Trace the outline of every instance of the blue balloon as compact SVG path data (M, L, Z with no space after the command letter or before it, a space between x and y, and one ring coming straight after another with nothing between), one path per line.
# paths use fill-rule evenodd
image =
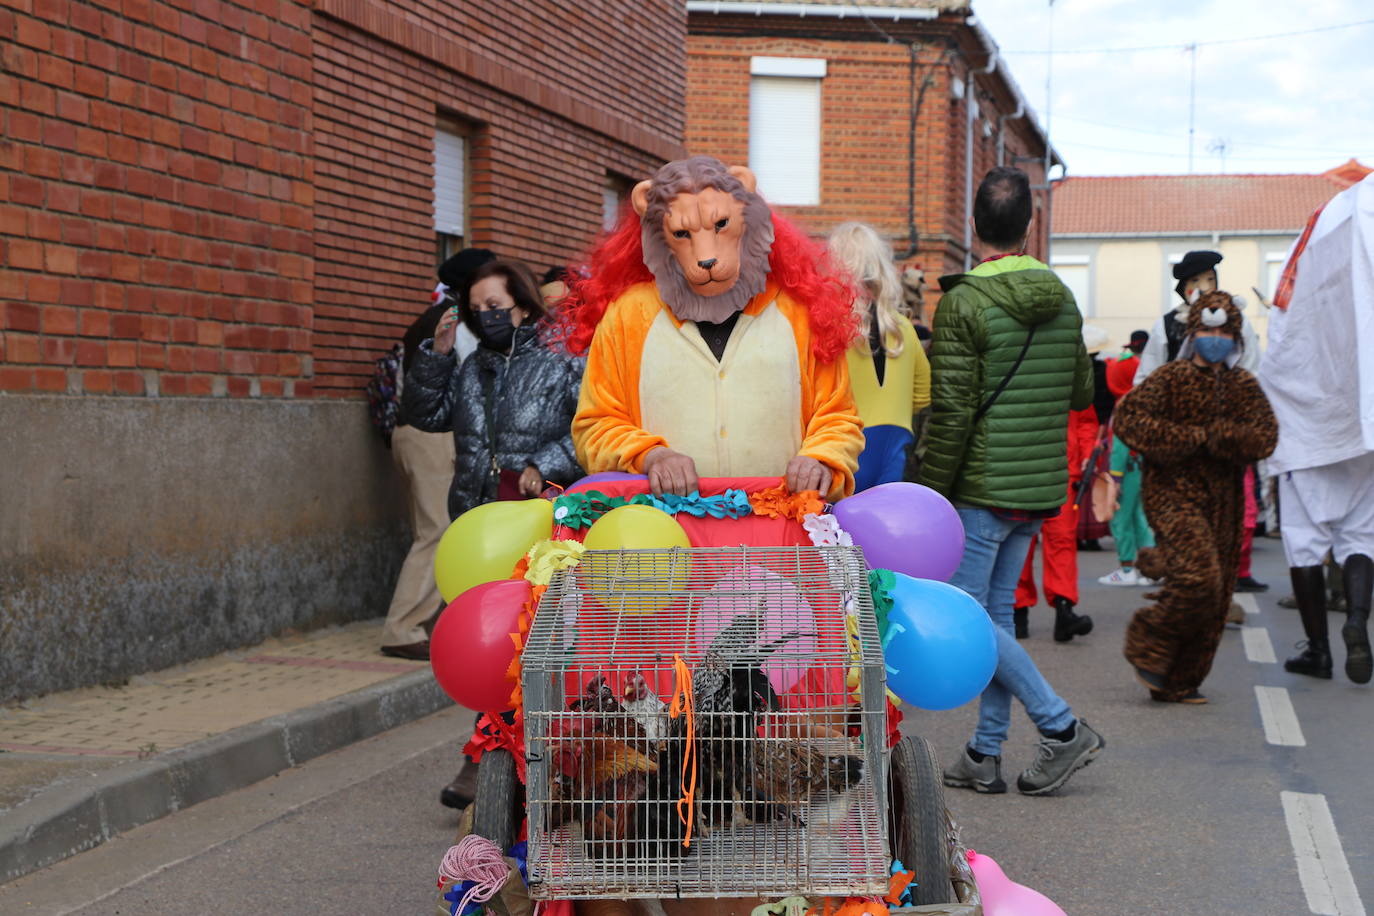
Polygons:
M629 481L647 481L647 476L613 471L609 472L602 472L584 477L568 487L568 491L578 490L597 483Z
M962 705L979 696L992 680L998 661L995 627L982 606L970 594L945 582L915 578L894 572L896 582L891 592L894 604L888 615L888 625L883 637L888 688L906 703L928 710L948 710Z

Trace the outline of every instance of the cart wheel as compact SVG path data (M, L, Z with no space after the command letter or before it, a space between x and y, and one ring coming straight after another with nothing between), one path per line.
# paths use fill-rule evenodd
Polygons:
M473 809L473 833L489 839L505 854L514 843L519 829L524 797L523 787L518 783L514 758L508 750L496 749L484 752L479 765Z
M950 877L947 829L942 777L933 749L929 742L919 737L905 737L890 750L890 798L889 827L894 856L915 873L916 883L912 885L912 900L917 905L956 902Z

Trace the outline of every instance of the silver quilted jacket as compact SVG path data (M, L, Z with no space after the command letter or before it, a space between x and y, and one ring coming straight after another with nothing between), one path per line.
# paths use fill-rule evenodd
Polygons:
M434 354L431 340L423 341L405 377L402 395L402 414L406 421L426 432L453 432L456 450L455 472L449 495L448 507L451 519L498 496L498 468L518 472L533 464L547 480L566 486L583 476L571 440L570 427L577 405L585 361L549 347L534 328L519 327L509 355L480 346L459 365L454 354Z

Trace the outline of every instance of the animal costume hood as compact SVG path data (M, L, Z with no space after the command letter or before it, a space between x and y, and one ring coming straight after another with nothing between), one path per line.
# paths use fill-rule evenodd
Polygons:
M560 329L570 351L588 353L587 369L572 432L578 456L588 473L615 471L642 472L647 453L666 446L692 457L702 477L779 476L791 458L801 454L823 463L833 474L832 498L850 494L863 438L843 355L855 337L857 324L847 286L828 271L826 252L776 214L768 214L771 245L751 245L751 232L768 232L746 216L738 250L738 285L765 264L763 290L750 296L729 319L734 322L723 353L714 353L693 320L675 313L671 300L682 301L681 278L663 272L681 269L684 255L662 257L669 220L655 216L655 198L707 207L710 195L728 194L746 209L764 203L752 190L752 175L743 183L719 162L699 157L666 165L653 180L673 179L666 189L636 187L636 211L626 207L615 230L598 242L561 308ZM677 177L685 170L709 182L678 191Z

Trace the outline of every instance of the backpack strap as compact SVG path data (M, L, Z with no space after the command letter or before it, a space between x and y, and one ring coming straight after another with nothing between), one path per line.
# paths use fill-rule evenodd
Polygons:
M997 387L978 409L973 418L974 426L984 417L1007 387L1023 362L1031 345L1036 326L1032 325L1029 329L1023 346L1014 363Z

